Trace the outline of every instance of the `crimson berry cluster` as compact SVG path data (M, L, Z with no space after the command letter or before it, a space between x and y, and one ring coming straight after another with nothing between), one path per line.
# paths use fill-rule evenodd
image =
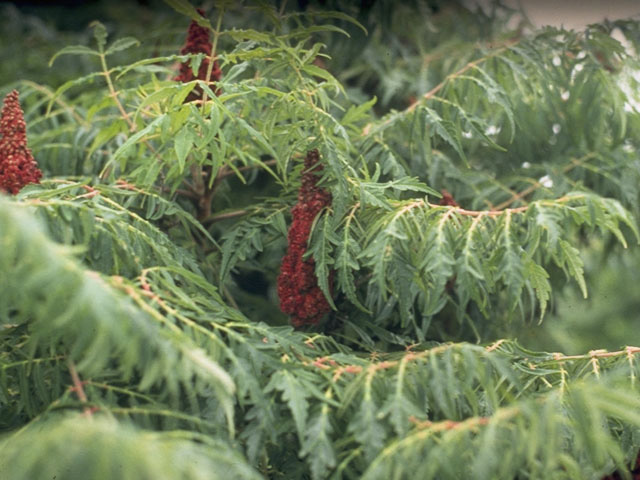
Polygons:
M39 183L42 174L37 165L29 148L27 148L26 129L23 112L20 106L18 91L14 90L5 97L3 106L0 116L0 191L12 194L16 194L26 185L30 183Z
M281 310L291 316L291 323L296 327L318 323L323 316L330 311L330 305L319 287L315 273L315 263L312 257L304 259L311 228L316 217L320 211L331 204L331 194L317 185L318 179L318 174L323 168L319 161L319 152L315 149L307 153L304 164L305 169L302 178L302 182L298 195L298 201L292 209L293 220L288 233L288 250L282 261L281 270L277 283L278 292ZM328 279L330 286L332 278Z
M206 55L199 67L198 75L194 76L193 70L190 65L189 61L180 64L179 74L173 80L187 83L196 79L206 81L212 50L212 46L208 29L199 25L196 21L192 20L189 26L185 45L180 51L180 55L204 53ZM221 77L222 73L217 60L214 60L211 74L210 81L219 81ZM188 102L202 97L202 92L200 88L196 87L189 95L186 100ZM204 17L205 13L201 8L197 11ZM220 89L215 90L216 95L220 95Z

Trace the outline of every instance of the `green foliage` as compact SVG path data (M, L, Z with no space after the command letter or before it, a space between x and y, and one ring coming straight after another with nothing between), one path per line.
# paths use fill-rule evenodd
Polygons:
M51 424L45 422L36 429L24 429L20 435L5 443L0 454L0 468L8 478L38 478L44 470L53 478L119 478L123 479L162 478L217 479L235 478L260 479L259 475L248 465L240 455L223 442L216 442L211 437L193 432L176 430L169 432L143 432L109 418L96 418L89 422L80 415L61 419ZM45 457L30 448L35 441L49 453ZM137 457L132 459L132 452L136 453ZM18 462L14 461L17 456L22 459Z
M599 478L634 462L640 447L639 357L637 323L633 302L637 254L623 251L638 242L640 125L636 101L638 60L610 35L618 28L633 47L640 48L640 23L629 21L592 25L584 32L532 28L522 19L515 31L507 28L519 14L497 4L491 11L450 3L378 1L353 10L298 9L286 4L220 2L203 18L187 0L166 1L176 12L150 20L149 39L123 25L121 36L99 21L48 59L57 75L72 58L88 68L55 80L1 82L0 94L17 86L28 126L28 143L45 174L42 182L0 202L0 472L15 480L57 475L67 478L488 478ZM319 185L331 191L333 204L315 219L306 255L314 260L317 282L334 309L320 325L295 331L278 308L276 282L306 152L317 147L324 169ZM585 298L597 304L601 285L613 283L618 266L631 302L622 304L615 323L632 335L615 332L599 346L568 339L573 331L599 329L570 310ZM186 62L198 73L203 54L178 55L183 33L192 19L208 30L223 75L220 81L175 82L176 63ZM539 350L569 348L571 355L528 350L521 345L533 345ZM445 188L459 205L441 203ZM608 316L594 308L593 319Z

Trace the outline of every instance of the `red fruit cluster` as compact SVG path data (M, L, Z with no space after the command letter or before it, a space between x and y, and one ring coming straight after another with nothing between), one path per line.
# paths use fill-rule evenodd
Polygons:
M19 93L14 90L5 97L3 106L0 116L0 191L12 194L16 194L26 185L30 183L38 183L42 175L30 151L27 147L26 134L26 126L23 113L19 103Z
M180 51L181 55L204 53L206 56L200 65L197 76L194 76L189 60L181 64L179 73L173 80L184 82L189 82L197 79L206 81L207 71L209 67L211 52L212 47L208 29L200 26L196 21L192 20L189 26L185 45ZM214 60L211 74L210 81L219 81L221 77L222 73L217 60ZM202 97L202 90L198 88L191 93L186 101L191 101ZM204 18L205 14L201 8L197 10ZM220 95L220 89L215 90L216 95Z
M297 203L292 210L293 221L288 233L288 250L282 262L281 271L277 284L281 310L290 315L292 324L297 327L312 324L317 324L325 313L330 311L330 306L318 285L315 273L315 263L313 258L303 259L307 248L307 244L313 222L320 211L331 203L331 194L324 189L317 186L318 174L323 168L319 161L319 154L316 149L308 152L304 162L305 170L302 176L302 184L299 190ZM329 282L330 286L332 282L331 276Z

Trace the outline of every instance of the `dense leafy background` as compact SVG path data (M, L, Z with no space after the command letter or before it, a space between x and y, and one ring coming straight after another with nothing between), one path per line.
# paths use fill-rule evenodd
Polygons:
M633 461L640 445L639 353L640 333L637 235L640 131L637 103L640 24L631 21L605 22L581 32L532 28L519 13L497 4L489 9L449 2L366 2L212 3L205 5L223 75L218 96L204 84L173 82L178 62L202 60L179 55L188 22L197 15L187 2L174 0L161 3L94 2L70 18L62 7L0 7L0 94L19 89L31 148L46 178L13 198L0 197L0 431L0 475L11 478L229 478L598 478ZM294 332L279 309L275 287L306 150L319 148L326 169L322 184L332 192L334 204L317 219L309 245L321 287L329 294L329 272L334 270L333 311L320 326ZM208 91L207 104L183 102L195 87ZM449 191L462 208L439 205L441 189ZM615 30L623 34L627 49L611 36Z

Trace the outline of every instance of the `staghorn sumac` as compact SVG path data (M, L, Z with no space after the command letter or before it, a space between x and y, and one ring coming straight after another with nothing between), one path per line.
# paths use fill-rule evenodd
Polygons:
M318 323L324 314L330 312L330 306L318 284L317 278L315 274L315 262L313 258L304 258L311 229L316 216L331 203L331 194L326 190L318 186L318 173L322 170L322 166L319 162L319 154L317 150L312 150L307 153L304 164L305 170L302 176L301 186L298 193L298 201L292 209L293 220L288 233L288 250L282 261L281 270L277 284L281 310L291 316L291 321L294 326L300 326ZM330 286L333 278L329 278Z

